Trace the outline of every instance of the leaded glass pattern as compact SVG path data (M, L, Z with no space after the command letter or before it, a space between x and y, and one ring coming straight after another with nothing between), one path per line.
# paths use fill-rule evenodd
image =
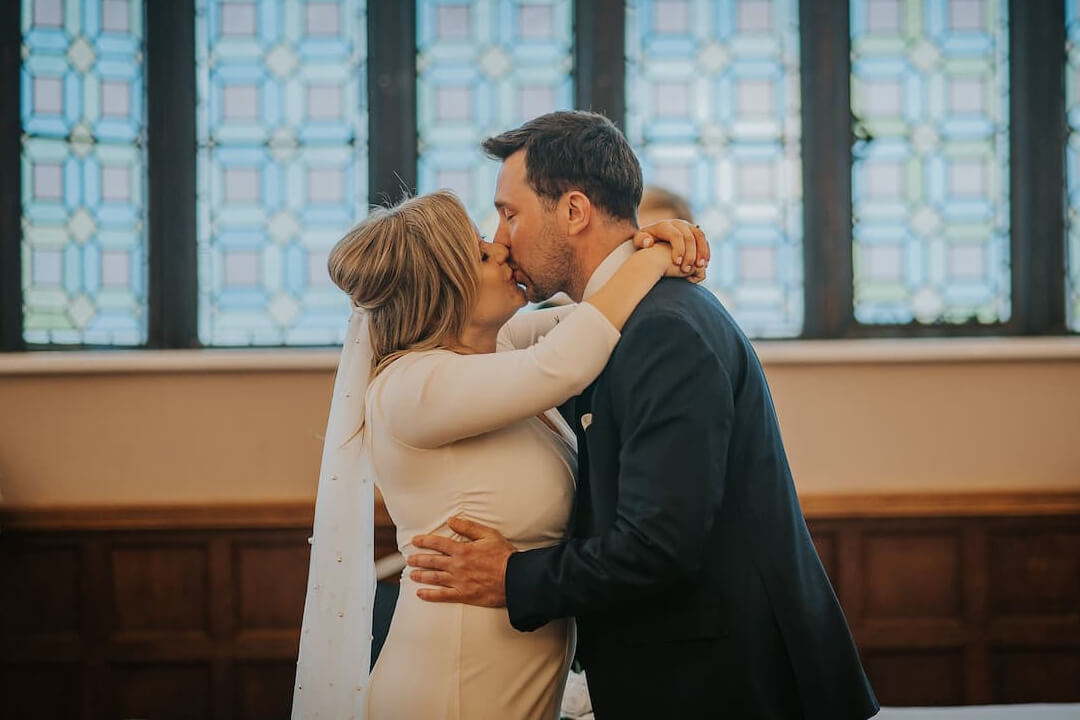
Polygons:
M366 11L364 0L305 1L301 0L196 0L197 124L198 140L197 183L199 306L199 337L205 345L317 345L343 341L349 300L330 280L325 265L330 248L367 212Z
M1008 84L1008 27L1005 0L851 0L852 109L872 139L856 144L852 183L854 228L854 310L857 321L870 324L1005 322L1010 316Z
M798 9L796 0L629 0L627 16L627 135L642 162L646 184L661 186L685 196L712 245L713 258L707 283L750 335L761 337L795 336L801 332L803 317Z
M1080 331L1080 6L1080 0L1066 0L1067 63L1065 69L1065 83L1068 136L1066 150L1067 190L1067 243L1066 312L1068 327L1075 331Z
M142 3L135 0L22 0L21 118L23 133L21 162L22 238L22 286L24 298L24 340L30 344L139 345L147 340L146 301L145 177L146 173Z
M419 148L418 185L421 193L447 187L460 196L470 214L486 232L493 230L497 222L492 203L498 164L486 159L479 147L484 138L517 126L540 114L573 107L572 72L572 4L570 0L477 0L471 1L419 0L417 21L418 65L417 91Z

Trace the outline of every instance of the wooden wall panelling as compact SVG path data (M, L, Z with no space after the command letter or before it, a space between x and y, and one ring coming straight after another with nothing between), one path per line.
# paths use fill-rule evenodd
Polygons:
M1009 703L1076 702L1080 699L1077 687L1080 683L1080 649L1074 646L1061 648L1045 647L1014 648L998 647L994 649L990 662L992 670L992 703Z
M239 720L272 720L288 718L292 702L293 688L296 667L295 658L279 661L265 661L243 660L235 663L235 685L234 702L230 716Z
M80 717L87 717L81 704L83 668L79 662L56 663L52 662L19 661L0 663L0 717L13 719L30 718L37 720L69 720Z
M82 623L85 644L83 652L83 679L82 696L83 718L104 718L110 701L109 697L107 651L111 612L108 550L105 537L98 533L70 533L83 547L84 571L82 589L83 618ZM0 534L0 547L4 537ZM47 537L50 533L41 533Z
M156 662L133 661L110 664L108 686L111 691L106 715L111 718L149 718L153 720L205 720L216 716L212 711L212 670L209 662Z
M1015 520L997 520L989 527L986 554L990 567L987 592L990 693L993 702L1064 702L1077 700L1080 672L1080 519L1073 517L1049 518L1036 526Z
M909 649L875 649L862 651L862 656L865 670L881 705L928 706L964 705L963 683L964 652L959 648L948 648L934 649L913 648Z
M234 684L234 662L230 652L222 652L222 648L228 648L234 632L234 610L236 599L232 592L235 570L232 561L232 543L226 534L217 532L210 538L208 550L209 604L209 621L210 633L214 646L211 664L211 679L213 716L218 718L231 717L232 691Z
M0 511L0 717L20 717L31 707L34 717L91 719L124 717L242 719L288 717L309 557L310 508L297 506L292 512L282 508L155 510L142 514L127 509L113 516L76 512L35 515ZM1028 515L996 497L976 513L955 501L937 510L925 496L906 506L876 502L859 508L849 498L808 512L811 535L847 616L871 680L883 704L898 705L1057 701L1080 702L1080 539L1080 502L1068 497L1057 515L1045 494L1032 499ZM394 528L382 515L376 540L383 552L394 550Z
M968 704L988 704L991 700L989 657L987 599L990 558L987 549L987 533L985 527L978 523L966 521L963 525L964 602L965 606L967 639L965 654L964 700Z

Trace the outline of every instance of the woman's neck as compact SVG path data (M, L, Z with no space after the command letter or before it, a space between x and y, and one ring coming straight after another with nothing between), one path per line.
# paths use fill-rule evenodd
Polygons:
M497 340L499 328L494 327L469 325L465 330L455 347L456 350L475 354L492 353L496 351Z

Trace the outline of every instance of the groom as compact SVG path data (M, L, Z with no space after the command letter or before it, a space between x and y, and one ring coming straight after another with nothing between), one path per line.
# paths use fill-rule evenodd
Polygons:
M567 540L556 546L519 552L491 528L456 517L450 527L473 541L461 543L433 534L414 539L415 546L438 552L410 556L414 580L438 587L419 591L425 600L506 608L514 628L531 632L554 618L574 616L578 627L578 656L586 670L598 720L671 717L792 718L863 720L878 710L844 617L812 543L799 506L765 377L752 347L724 307L706 289L680 280L662 280L633 313L603 374L561 410L577 433L579 456L577 492ZM501 218L495 240L509 247L516 277L535 302L563 290L579 303L602 285L631 253L642 186L641 169L624 136L603 116L577 111L551 113L483 142L485 152L502 161L494 200Z

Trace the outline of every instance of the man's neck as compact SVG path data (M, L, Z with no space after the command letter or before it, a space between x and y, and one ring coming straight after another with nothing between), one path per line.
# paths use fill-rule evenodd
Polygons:
M596 270L615 249L633 236L633 228L619 226L606 229L592 238L583 238L578 245L579 252L573 273L568 286L564 291L576 302L581 302L590 279Z

